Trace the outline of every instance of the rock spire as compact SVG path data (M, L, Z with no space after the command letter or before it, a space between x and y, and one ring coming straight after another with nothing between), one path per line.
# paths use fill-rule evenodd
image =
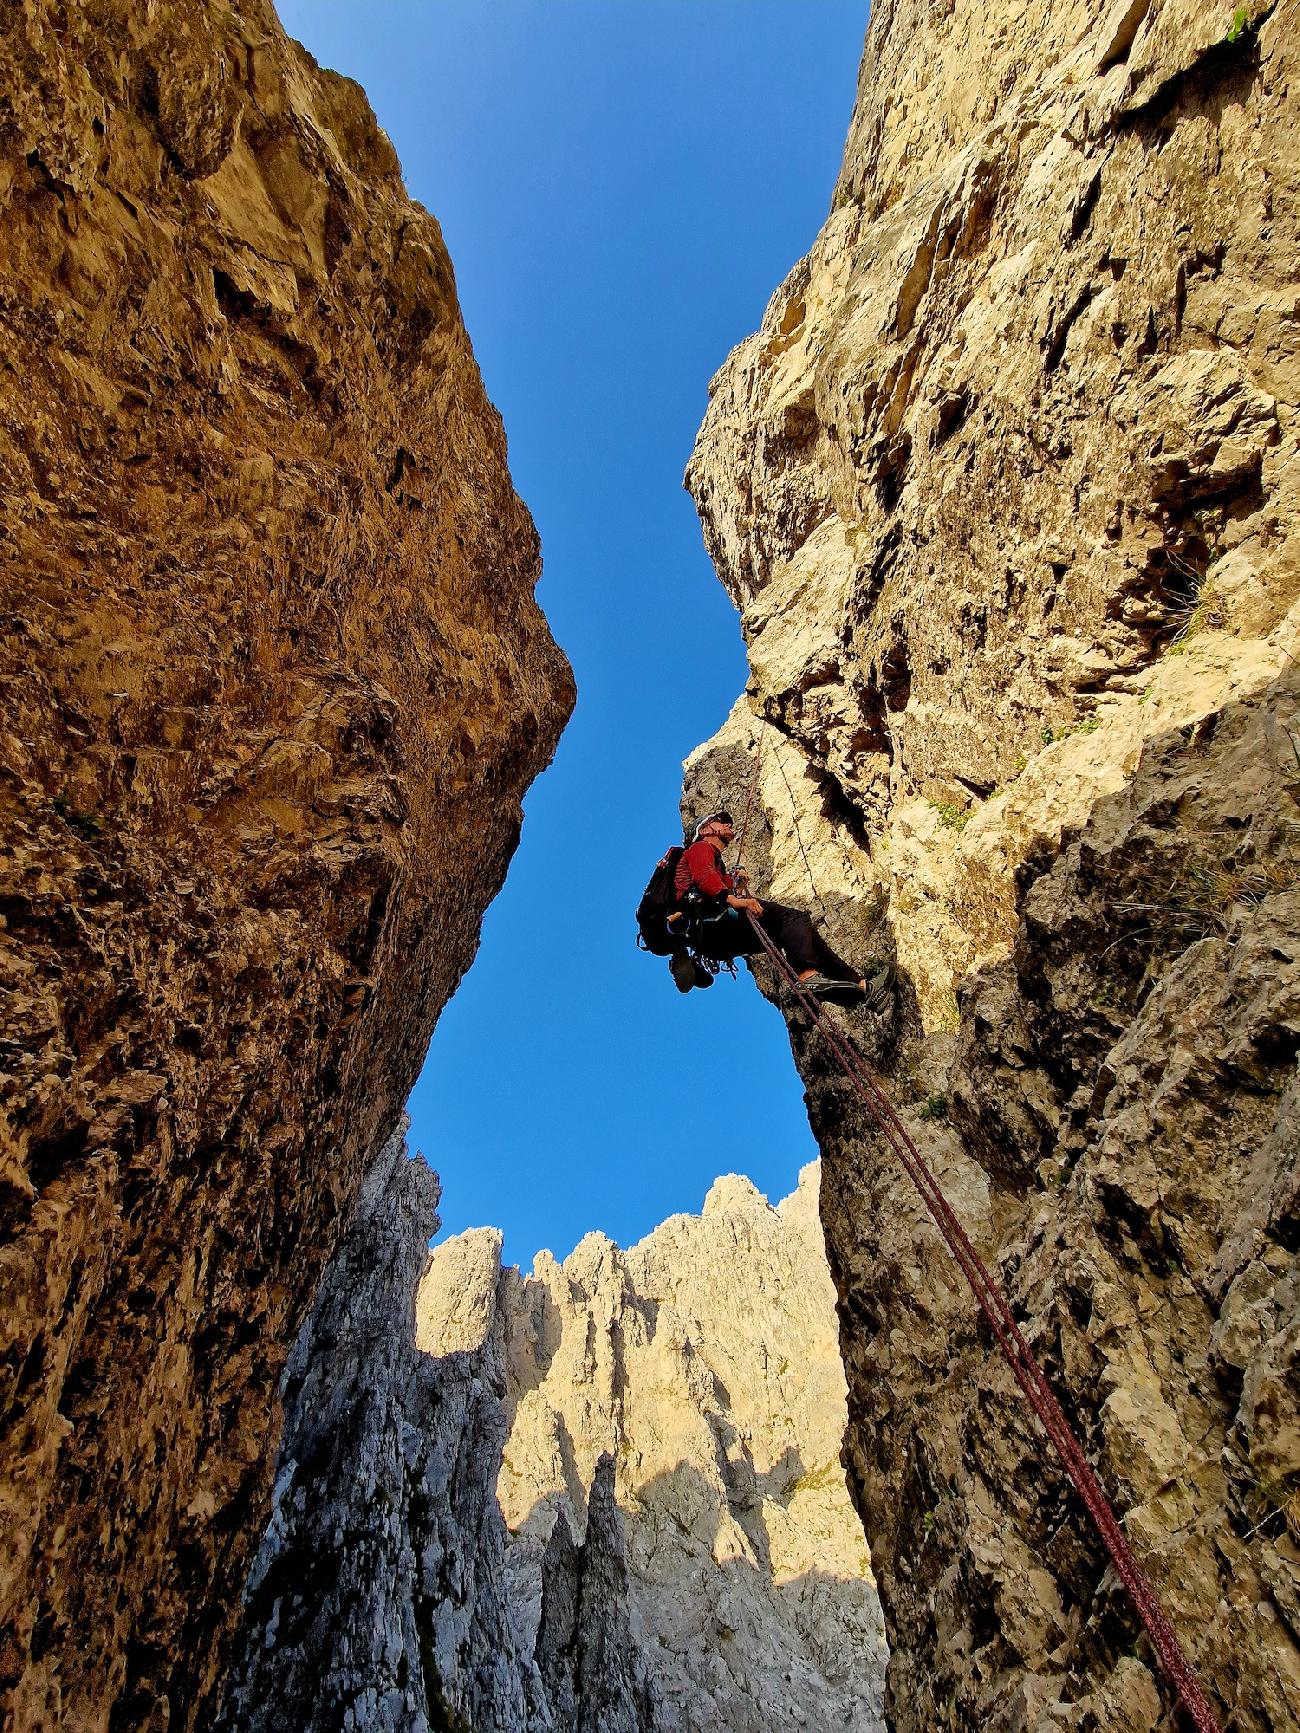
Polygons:
M362 1192L356 1215L290 1360L284 1387L286 1426L270 1520L250 1580L219 1733L322 1733L346 1712L358 1733L429 1733L468 1726L481 1733L746 1733L785 1724L822 1732L877 1728L884 1658L871 1572L838 1458L845 1391L833 1337L833 1297L815 1210L816 1170L774 1211L748 1181L729 1176L712 1187L702 1217L676 1216L628 1253L591 1234L562 1265L543 1255L532 1278L501 1266L499 1233L473 1230L426 1252L437 1182L394 1141Z
M468 1234L435 1249L418 1301L420 1340L433 1347L464 1342L466 1321L492 1318L503 1352L508 1430L498 1496L512 1532L512 1567L540 1647L554 1640L543 1579L547 1560L581 1522L588 1496L599 1513L615 1498L625 1538L629 1607L664 1726L700 1733L759 1733L776 1723L817 1732L878 1727L884 1649L870 1564L839 1460L846 1411L831 1285L817 1213L818 1168L806 1168L796 1191L774 1209L747 1179L732 1175L714 1182L699 1216L675 1215L627 1252L599 1233L589 1234L562 1264L542 1253L529 1277L499 1266L497 1242Z

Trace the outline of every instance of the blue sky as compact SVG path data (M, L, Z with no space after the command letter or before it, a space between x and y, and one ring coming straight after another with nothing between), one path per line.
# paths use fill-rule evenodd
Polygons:
M322 62L360 80L399 153L410 192L440 219L454 263L462 306L488 390L504 416L515 483L538 523L545 562L540 599L576 671L579 706L551 768L527 796L522 846L484 926L480 956L441 1021L411 1103L413 1143L442 1175L444 1232L490 1223L506 1230L506 1258L528 1265L543 1245L562 1257L592 1227L628 1245L674 1211L697 1208L717 1173L742 1170L775 1199L815 1153L782 1023L744 975L682 998L659 960L636 952L632 911L651 867L678 831L681 760L723 720L746 677L738 620L705 555L695 512L680 483L714 370L757 323L773 290L812 241L828 209L851 110L867 12L864 0L280 0L282 21Z

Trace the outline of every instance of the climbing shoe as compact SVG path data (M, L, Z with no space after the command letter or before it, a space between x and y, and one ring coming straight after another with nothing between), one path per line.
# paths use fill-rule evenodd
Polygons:
M712 986L714 982L714 975L707 965L696 958L693 963L695 974L694 984L698 988L707 988Z
M685 950L672 953L669 965L671 975L679 992L688 993L697 983L697 973L696 966Z
M864 993L857 983L834 979L821 974L816 974L800 983L801 989L822 1001L848 1007L854 1007L863 1003Z
M891 963L887 962L879 965L866 976L865 1004L867 1009L876 1013L882 1013L892 1004L897 977L895 969Z

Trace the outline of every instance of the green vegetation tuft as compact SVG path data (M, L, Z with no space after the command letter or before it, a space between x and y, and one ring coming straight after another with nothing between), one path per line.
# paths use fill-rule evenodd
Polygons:
M938 815L942 824L946 827L960 832L965 829L972 815L970 809L955 803L932 800L928 803Z
M1153 876L1138 899L1119 901L1116 907L1127 912L1178 924L1199 937L1228 930L1233 910L1238 907L1257 907L1269 897L1300 889L1300 862L1287 858L1269 858L1252 863L1217 862L1191 850L1172 869Z
M1246 7L1240 5L1234 11L1231 23L1226 36L1226 41L1231 44L1235 44L1248 34L1253 27L1249 19Z
M1226 622L1224 604L1208 577L1202 584L1184 615L1169 648L1169 655L1183 655L1192 640L1202 631L1222 629Z
M919 1118L924 1121L948 1122L950 1117L949 1100L945 1092L938 1092L930 1094L919 1111Z
M1100 717L1093 716L1070 724L1045 725L1042 730L1042 742L1047 745L1078 735L1084 735L1096 732L1100 725Z
M807 1471L790 1484L787 1496L792 1497L801 1492L821 1490L838 1487L842 1476L842 1470L838 1462L833 1461Z

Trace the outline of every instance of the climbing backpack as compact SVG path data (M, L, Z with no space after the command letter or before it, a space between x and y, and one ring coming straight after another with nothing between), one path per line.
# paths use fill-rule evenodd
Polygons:
M657 864L637 907L638 946L652 954L663 956L673 952L676 943L670 931L669 918L676 906L675 875L678 862L684 851L682 846L672 846Z

